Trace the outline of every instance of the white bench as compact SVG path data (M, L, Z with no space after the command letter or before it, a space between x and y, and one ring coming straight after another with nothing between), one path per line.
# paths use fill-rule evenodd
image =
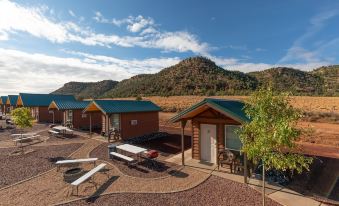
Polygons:
M99 159L97 158L85 158L87 159L82 159L66 160L61 160L56 162L55 164L58 166L57 170L59 171L61 165L64 165L78 163L84 163L93 162L93 163L95 167L96 161Z
M76 186L77 190L77 195L78 193L78 186L82 183L90 178L97 172L104 168L106 165L105 163L101 163L101 164L91 170L84 175L80 177L80 178L71 183L72 186Z
M16 139L13 140L15 143L16 146L18 141L19 142L23 140L33 139L31 140L35 139L40 138L40 135L34 135L32 136L24 137L20 137Z
M134 159L130 157L124 155L114 152L110 152L111 155L117 157L118 157L129 162L130 162L134 161Z
M49 133L53 135L56 135L61 133L53 130L48 130L48 134Z

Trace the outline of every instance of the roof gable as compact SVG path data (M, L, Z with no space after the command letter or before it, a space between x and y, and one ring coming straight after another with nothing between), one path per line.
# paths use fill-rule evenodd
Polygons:
M75 97L72 95L63 95L45 94L36 94L20 93L19 95L23 106L25 107L44 106L49 106L52 101L57 100L72 101L76 101Z
M159 111L161 110L159 106L150 101L146 101L126 100L94 100L86 107L85 112L88 111L94 111L90 109L95 108L100 111L107 114L112 113L123 113L138 112L142 112Z
M194 112L204 107L210 107L236 120L241 123L248 122L250 118L248 118L243 110L243 109L245 105L244 103L240 101L233 100L215 99L207 98L202 101L183 111L171 118L170 121L175 122L176 122L183 118L188 117L190 114L194 116Z

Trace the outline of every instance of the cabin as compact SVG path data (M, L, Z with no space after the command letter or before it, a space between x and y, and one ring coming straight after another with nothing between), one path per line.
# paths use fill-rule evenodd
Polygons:
M171 122L180 122L182 131L182 145L183 143L183 139L184 131L187 121L191 121L192 127L192 159L213 164L218 164L218 154L223 151L228 150L239 154L242 146L240 139L236 132L241 126L241 125L249 120L244 111L243 112L244 103L239 101L206 98L202 101L183 111L171 118ZM182 147L182 163L185 164L184 159L184 152Z
M38 122L55 123L61 123L63 120L63 112L59 111L49 111L48 108L51 102L55 100L59 100L76 101L74 96L72 95L66 95L44 94L36 94L24 93L20 93L18 97L17 104L18 107L26 107L30 109L33 118L35 118Z
M17 107L16 105L18 97L18 95L8 95L8 97L6 101L6 105L7 105L9 109L8 113L9 112L13 110Z
M147 134L153 133L159 131L159 113L160 109L157 105L150 101L121 100L94 100L84 109L83 113L101 112L102 116L102 134L107 136L111 130L115 129L119 131L121 139L127 139L140 136Z
M48 108L51 112L51 109L54 113L56 111L60 111L63 113L63 117L62 124L69 126L75 129L88 130L90 130L90 125L94 131L101 131L102 124L101 121L102 121L101 112L94 112L89 114L83 113L83 110L87 107L90 102L91 101L71 101L59 100L56 100L52 101Z
M6 115L8 113L6 108L6 104L8 96L1 96L0 99L0 108L2 113Z

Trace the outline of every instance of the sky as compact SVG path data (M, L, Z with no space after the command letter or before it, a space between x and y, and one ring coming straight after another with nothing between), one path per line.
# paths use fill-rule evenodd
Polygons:
M308 71L323 65L339 64L339 1L333 0L263 0L259 1L247 0L232 1L174 0L161 1L153 0L102 0L98 1L80 0L20 0L16 1L0 0L0 95L16 94L20 92L41 93L50 93L70 81L90 82L111 79L119 81L141 73L155 73L188 57L197 56L206 56L225 69L246 72L257 71L279 66L292 67Z

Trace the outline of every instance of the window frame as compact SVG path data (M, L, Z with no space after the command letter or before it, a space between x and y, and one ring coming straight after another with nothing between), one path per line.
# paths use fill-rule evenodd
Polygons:
M232 127L236 127L241 129L242 127L242 125L235 125L225 124L224 127L224 149L235 151L240 151L241 153L241 148L239 149L227 148L227 142L226 144L227 140L227 135L226 137L227 131L227 127L232 126ZM238 138L240 139L239 136Z

